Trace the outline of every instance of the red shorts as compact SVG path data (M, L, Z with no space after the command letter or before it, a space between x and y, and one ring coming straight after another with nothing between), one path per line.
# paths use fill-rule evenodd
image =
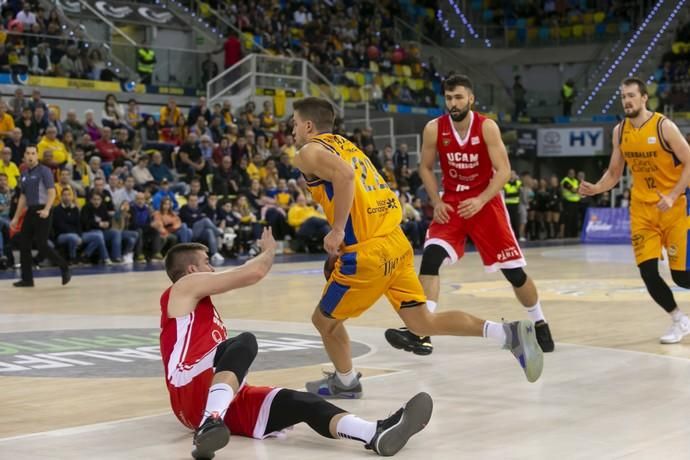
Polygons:
M444 248L449 255L450 263L454 263L464 255L466 239L468 235L480 254L486 271L493 272L497 270L522 267L527 265L511 227L509 216L501 195L499 194L488 202L477 214L468 219L460 217L456 211L459 201L446 202L453 207L453 211L448 213L451 219L447 224L431 223L426 236L425 247L436 244Z
M233 435L237 435L262 439L271 433L265 433L271 406L274 397L281 388L249 386L251 385L243 385L235 396L225 416L225 422ZM196 429L200 424L214 373L212 368L211 368L196 376L186 385L178 388L168 383L168 388L173 411L179 420L190 429Z

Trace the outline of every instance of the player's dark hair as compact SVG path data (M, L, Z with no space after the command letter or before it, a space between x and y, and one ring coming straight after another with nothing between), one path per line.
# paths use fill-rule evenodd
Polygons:
M317 130L321 132L332 132L335 120L335 112L333 107L329 102L323 99L312 96L293 102L293 108L295 112L299 112L301 119L312 121L315 125Z
M635 77L628 77L621 82L621 86L637 85L642 96L648 95L648 92L646 84L642 79Z
M443 92L448 91L452 91L458 86L464 87L471 92L473 92L473 86L472 82L468 76L459 74L453 74L444 80L442 86Z
M196 253L199 251L207 252L208 248L204 245L200 243L180 243L172 247L168 252L165 259L165 267L167 275L173 283L183 277L186 273L187 266L196 263Z

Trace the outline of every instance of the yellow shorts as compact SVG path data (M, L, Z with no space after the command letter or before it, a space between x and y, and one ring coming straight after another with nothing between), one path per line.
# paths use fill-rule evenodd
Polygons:
M656 258L661 258L661 251L662 247L666 248L671 270L688 271L688 240L690 225L689 213L686 196L682 195L676 201L671 209L665 212L658 210L655 203L646 203L634 200L631 204L631 238L637 264Z
M378 238L353 246L338 258L333 271L323 291L319 306L325 315L337 319L344 319L357 317L372 306L384 294L396 310L417 305L427 300L414 268L413 249L402 231L399 228L386 237Z

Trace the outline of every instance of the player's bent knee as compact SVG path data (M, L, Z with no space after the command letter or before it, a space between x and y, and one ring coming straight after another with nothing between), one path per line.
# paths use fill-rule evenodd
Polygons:
M505 277L513 287L518 288L522 287L526 283L527 279L527 275L524 270L520 267L516 268L510 269L501 269L501 271Z
M672 270L671 272L672 278L675 284L683 288L690 289L690 271L684 271Z
M638 267L641 277L646 284L652 283L661 279L658 268L658 259L650 259L639 264Z
M235 337L236 341L242 345L245 349L248 354L254 357L258 354L258 345L257 340L254 334L249 332L244 332Z
M449 256L448 252L441 246L436 244L431 244L424 249L420 270L420 275L438 276L439 274L440 267Z

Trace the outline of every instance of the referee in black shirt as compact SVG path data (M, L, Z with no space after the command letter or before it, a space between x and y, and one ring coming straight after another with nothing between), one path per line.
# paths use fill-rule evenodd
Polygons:
M13 284L17 287L33 287L32 258L32 249L34 242L40 253L49 258L54 264L60 267L63 286L71 280L71 273L65 260L52 248L47 243L51 225L51 212L56 193L53 176L50 169L43 165L39 164L36 146L30 145L25 150L24 159L29 168L21 175L20 183L21 193L15 214L11 223L11 227L16 228L23 211L27 211L19 234L20 244L21 280Z

